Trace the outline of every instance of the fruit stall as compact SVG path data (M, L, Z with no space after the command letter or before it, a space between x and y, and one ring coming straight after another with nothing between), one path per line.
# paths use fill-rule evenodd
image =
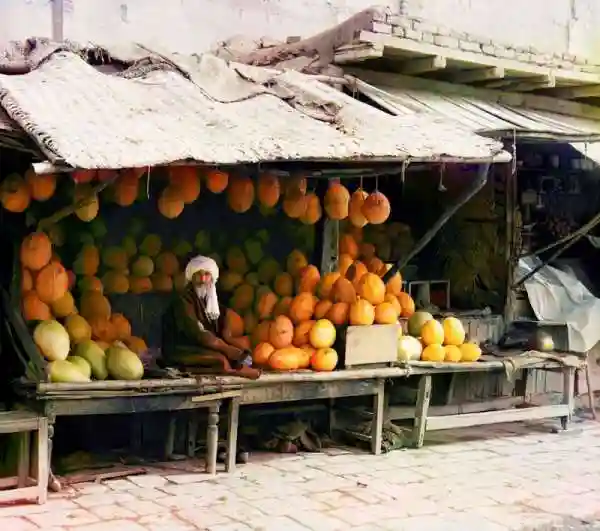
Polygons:
M98 115L80 125L90 102L78 102L82 110L72 116L68 135L58 126L65 117L54 114L54 148L66 150L45 163L48 151L31 156L10 151L3 158L0 203L7 247L13 250L1 300L6 325L3 340L19 361L3 377L14 381L19 398L49 417L51 439L56 416L68 416L208 409L207 462L214 473L220 407L227 403L228 470L234 468L240 406L291 402L295 410L308 400L327 402L330 429L369 443L373 453L381 453L389 419L397 418L387 382L415 375L421 379L413 393L413 444L421 444L434 374L506 371L507 363L482 352L480 343L490 338L476 331L499 319L479 310L486 304L498 308L498 298L486 300L504 259L495 237L503 230L495 227L482 237L448 220L481 220L494 179L488 179L491 159L508 160L499 143L462 133L460 149L452 146L456 133L442 124L403 123L322 83L288 72L279 76L287 89L329 101L353 120L344 128L310 117L278 100L270 109L267 131L260 130L258 112L252 115L257 130L236 140L245 158L219 144L220 152L193 141L195 151L181 156L177 142L143 136L144 122L130 124L145 152L119 150L114 146L133 144L125 134L116 145L111 136L120 134L119 124L97 126ZM264 372L257 380L203 374L191 356L166 364L161 356L165 310L185 285L184 268L191 258L200 254L213 258L220 268L218 288L220 302L226 307L225 328L234 345L252 352L252 364ZM140 115L157 106L160 116L174 115L174 128L190 117L189 109L160 108L160 100L140 104ZM261 152L259 147L273 145L271 122L281 113L277 141L292 153L281 163L282 153ZM187 453L195 454L198 415L185 415ZM363 404L369 402L361 427L344 422L354 400ZM172 414L166 431L165 453L170 456L178 442L177 415ZM63 147L88 135L90 127L102 139L93 152L86 144L72 150ZM306 147L302 143L307 120L316 136L326 130L328 140ZM247 69L242 82L252 84L250 98L273 102L273 94L256 96L255 70ZM86 69L91 84L113 91L111 77ZM0 77L7 93L29 89ZM51 90L54 80L42 78L37 91ZM478 308L478 312L458 311L454 303ZM540 366L564 367L559 361L546 359ZM83 61L67 54L49 61ZM412 140L398 146L409 125ZM195 94L195 104L207 106L203 95ZM47 140L26 129L39 145ZM559 416L567 417L572 406L566 403ZM227 65L211 65L229 76ZM359 133L351 141L340 130ZM416 273L412 260L423 255ZM18 104L27 107L28 99L22 94ZM445 258L436 255L446 242ZM161 162L148 163L160 151ZM464 302L474 292L482 298ZM538 417L557 413L537 410ZM63 83L53 97L62 98Z

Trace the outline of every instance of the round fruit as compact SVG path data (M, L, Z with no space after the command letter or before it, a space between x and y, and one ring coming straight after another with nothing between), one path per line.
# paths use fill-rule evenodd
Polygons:
M477 362L480 358L482 354L481 348L477 345L473 343L464 343L459 346L460 351L462 356L460 361L467 362Z
M460 320L454 317L449 317L444 319L442 323L444 331L444 344L458 346L464 343L466 334L463 326Z
M421 357L422 361L436 362L440 362L444 361L446 353L444 347L440 344L431 344L426 347L423 351Z
M310 344L316 349L329 348L335 343L336 335L336 329L332 322L326 319L321 319L314 324L311 328L309 335Z
M349 321L351 325L371 325L374 323L375 315L375 310L372 304L363 299L359 299L350 306L349 317Z
M421 330L421 338L422 342L426 345L443 344L444 338L444 330L442 325L437 321L432 319L424 324Z
M313 353L310 361L310 365L313 370L318 371L333 371L337 365L338 361L338 354L334 349L330 348L321 348Z
M433 320L433 316L429 313L420 311L415 313L408 319L408 332L410 336L416 337L420 337L422 328L426 322ZM399 303L402 304L402 302Z
M445 356L444 360L448 362L460 362L462 358L462 354L458 346L452 345L448 345L444 346Z
M422 352L423 348L421 343L418 339L411 336L401 336L398 340L398 361L415 361L420 359Z

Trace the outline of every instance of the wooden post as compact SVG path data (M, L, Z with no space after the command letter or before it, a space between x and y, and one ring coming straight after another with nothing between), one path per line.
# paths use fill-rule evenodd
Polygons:
M432 376L429 374L425 374L420 377L417 399L412 437L413 444L415 448L420 448L424 445L424 440L427 424L427 420L431 396L432 384Z
M64 0L51 0L51 10L52 32L52 40L56 42L64 42Z

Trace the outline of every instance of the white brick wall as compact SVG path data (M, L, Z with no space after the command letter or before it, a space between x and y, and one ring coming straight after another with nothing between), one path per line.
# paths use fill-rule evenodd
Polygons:
M115 42L133 40L183 51L202 51L217 41L239 33L259 37L265 35L280 38L290 35L309 35L321 30L372 4L378 0L64 0L69 9L65 21L65 33L68 38L83 41ZM420 17L436 26L444 25L454 30L482 36L517 46L531 46L546 52L567 53L600 59L600 4L600 0L392 0L378 3L389 5L395 13L402 4L407 15ZM33 35L50 35L51 25L49 0L1 0L0 5L0 40L24 38Z

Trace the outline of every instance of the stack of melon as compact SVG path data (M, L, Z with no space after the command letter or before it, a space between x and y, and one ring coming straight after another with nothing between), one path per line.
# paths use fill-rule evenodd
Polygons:
M416 311L408 321L408 335L403 336L401 330L399 331L398 350L398 361L414 361L419 360L431 362L474 362L478 361L482 353L480 348L477 344L466 341L465 329L460 320L455 317L446 317L440 322L427 312Z
M378 272L371 271L361 262L355 260L348 254L342 254L338 271L321 275L317 267L308 263L306 256L298 250L292 251L283 265L266 256L259 264L256 272L250 272L250 262L241 248L229 249L225 259L227 269L223 271L219 284L220 290L229 295L229 308L226 321L230 333L241 347L250 344L255 348L255 362L261 366L268 366L277 370L293 370L310 366L319 370L332 365L309 361L309 357L300 355L299 350L330 349L335 340L335 327L346 325L396 324L401 315L408 317L414 312L414 303L408 294L402 292L402 279L398 273L385 285ZM278 352L277 357L266 356Z
M104 380L110 377L116 380L142 380L144 373L144 367L138 355L121 342L116 342L105 349L99 343L92 340L87 337L73 336L73 328L69 329L69 323L65 327L55 320L45 320L37 324L33 333L33 341L48 362L48 375L51 382L58 383L86 383L92 380Z

